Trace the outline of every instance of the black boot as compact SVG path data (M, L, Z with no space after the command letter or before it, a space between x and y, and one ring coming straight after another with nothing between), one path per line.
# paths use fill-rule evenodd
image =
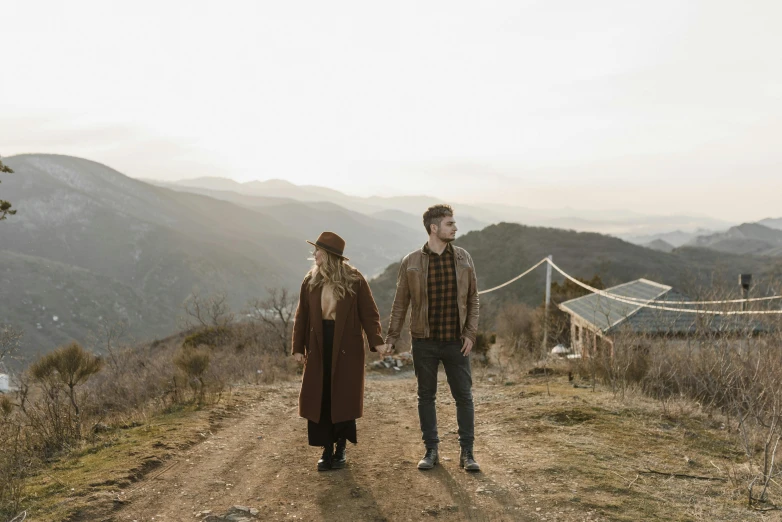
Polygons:
M334 445L330 443L330 445L324 447L323 454L318 462L317 467L318 471L326 471L332 469Z
M465 469L467 471L471 471L475 472L480 471L480 465L475 461L472 448L462 448L460 456L460 467Z
M346 463L346 444L347 442L345 438L342 438L337 441L335 451L333 456L332 465L332 469L341 469L345 467Z
M418 465L418 469L422 470L426 470L431 469L438 463L438 448L427 448L425 456L419 461Z

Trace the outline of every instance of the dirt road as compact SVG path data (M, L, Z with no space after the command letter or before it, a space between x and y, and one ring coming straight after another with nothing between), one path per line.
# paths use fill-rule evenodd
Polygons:
M566 379L554 384L551 397L542 391L541 383L476 382L476 456L484 471L470 475L459 468L454 404L442 374L437 401L441 442L441 465L430 471L418 471L416 465L423 453L417 416L415 380L411 373L382 376L371 374L367 380L364 417L358 421L358 445L348 445L348 466L343 470L316 472L316 463L321 451L306 444L306 421L297 416L298 383L292 382L259 388L258 397L199 443L174 456L156 473L136 484L134 490L119 497L128 502L114 514L114 520L141 521L218 520L235 504L257 509L257 520L352 521L465 520L469 521L695 519L704 516L728 520L745 510L727 509L717 499L727 493L721 482L675 480L636 474L640 468L671 469L681 465L681 454L696 455L692 460L720 463L718 454L701 457L679 426L661 427L655 414L648 416L636 409L624 409L588 390L571 388ZM639 433L645 444L629 442L622 438ZM694 474L707 474L709 470L688 470ZM693 504L693 495L705 500Z

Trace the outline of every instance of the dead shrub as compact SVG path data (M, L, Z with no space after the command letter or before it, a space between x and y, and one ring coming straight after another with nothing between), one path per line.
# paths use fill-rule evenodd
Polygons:
M49 458L84 444L85 427L100 425L105 428L141 425L150 416L195 402L198 406L219 401L228 385L247 383L270 383L295 375L297 365L282 347L281 330L258 320L235 324L221 299L190 302L192 312L204 321L197 329L138 346L118 345L122 336L121 325L107 329L100 346L108 351L107 364L75 344L63 347L37 360L16 380L19 387L14 403L8 396L0 395L0 520L18 514L24 495L24 484L28 475ZM99 439L98 430L90 430L90 438Z
M193 391L193 398L199 406L203 404L206 391L206 384L204 379L204 375L209 367L210 359L210 354L206 349L198 348L183 348L173 360L175 365L182 373L185 377L188 385Z
M211 347L220 346L229 343L232 339L232 330L225 326L213 326L211 327L204 327L186 337L183 342L183 346L190 347L206 346Z
M628 387L638 386L645 394L659 400L664 412L669 413L670 404L682 398L694 401L704 410L724 415L728 426L745 454L747 469L745 486L750 507L765 508L772 505L771 496L782 497L782 463L779 456L782 437L782 329L770 328L759 331L753 327L744 331L718 332L702 330L696 335L685 337L647 337L627 335L615 337L613 353L599 353L580 362L581 370L593 371L597 379L621 393Z
M28 446L22 420L11 400L6 396L0 394L0 446L3 450L0 454L0 518L6 519L12 517L21 510L26 480L32 468L33 458Z
M296 295L292 294L285 289L269 288L267 298L263 300L255 300L250 302L251 312L248 314L252 321L261 323L268 339L279 349L279 353L287 355L290 349L291 343L292 321L298 300Z
M221 293L202 297L199 293L195 292L188 297L183 304L185 326L189 327L194 325L202 327L216 327L227 326L233 323L235 318L228 305L226 295Z

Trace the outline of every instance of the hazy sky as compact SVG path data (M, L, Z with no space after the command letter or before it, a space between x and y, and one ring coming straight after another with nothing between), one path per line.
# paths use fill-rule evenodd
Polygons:
M740 221L782 215L782 68L780 64L782 3L778 1L484 1L335 1L111 2L4 0L0 16L0 155L34 152L71 154L103 162L131 176L171 180L211 175L246 180L280 178L299 184L318 184L361 195L432 194L456 201L492 201L536 207L625 208L652 213L688 212Z

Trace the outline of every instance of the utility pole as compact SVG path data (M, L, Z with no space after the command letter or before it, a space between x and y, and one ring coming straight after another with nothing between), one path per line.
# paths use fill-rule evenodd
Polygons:
M749 297L749 292L751 284L752 278L752 274L739 274L739 283L742 289L743 297L746 301ZM747 310L747 302L745 301L742 304L742 310L745 311Z
M546 383L547 395L551 396L549 385L549 380L545 361L549 355L547 338L548 336L548 311L551 294L551 280L553 255L546 256L548 261L546 264L546 286L545 297L544 320L544 324L543 343L542 347L544 364L544 372Z
M548 311L551 295L551 285L552 267L550 263L546 263L546 283L545 298L544 321L543 344L542 344L544 356L548 355L547 341L548 333ZM547 256L548 261L553 261L553 256L551 255Z

